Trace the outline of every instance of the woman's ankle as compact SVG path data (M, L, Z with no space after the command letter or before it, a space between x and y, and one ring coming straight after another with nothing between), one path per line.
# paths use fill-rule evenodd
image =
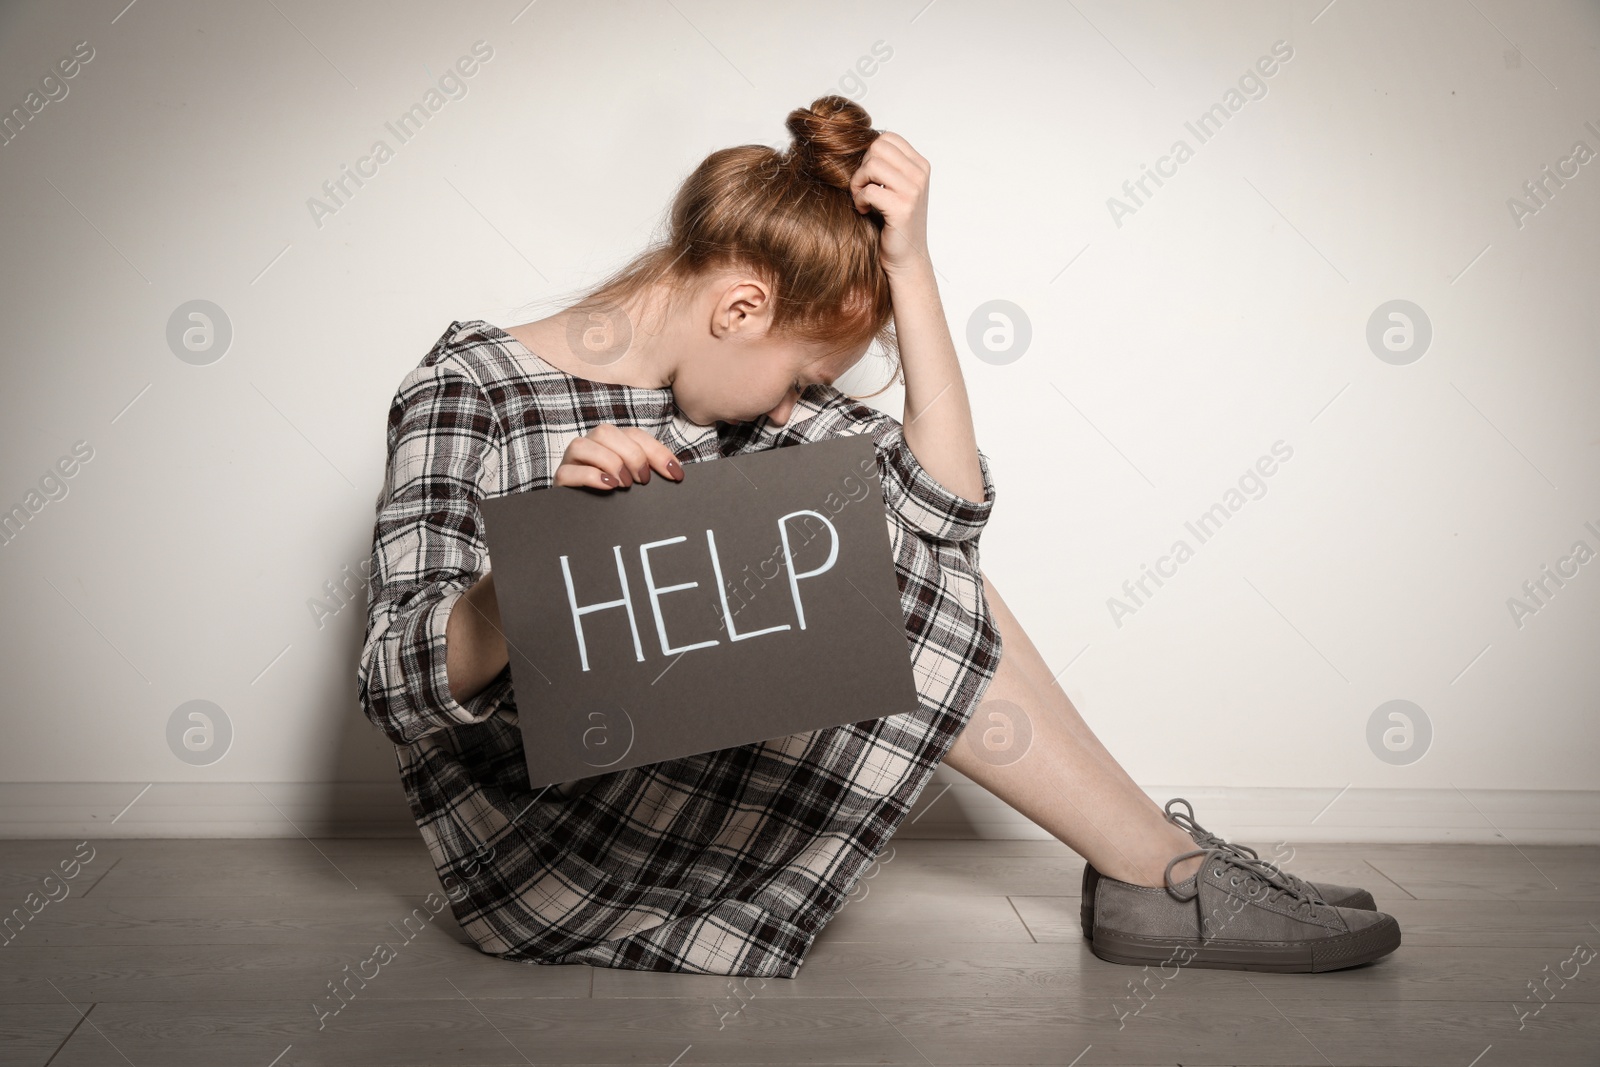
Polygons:
M1122 874L1102 870L1102 874L1136 885L1159 888L1168 885L1168 864L1176 857L1196 851L1193 840L1183 831L1169 823L1164 823L1156 833L1157 839L1146 843L1139 851L1120 854L1118 866ZM1201 855L1193 855L1171 864L1170 879L1172 885L1181 884L1197 872L1203 860Z
M1199 870L1204 860L1204 856L1194 855L1172 865L1171 872L1171 881L1173 885L1178 885L1187 880ZM1165 874L1163 874L1163 886L1165 883ZM1186 853L1194 849L1185 849Z

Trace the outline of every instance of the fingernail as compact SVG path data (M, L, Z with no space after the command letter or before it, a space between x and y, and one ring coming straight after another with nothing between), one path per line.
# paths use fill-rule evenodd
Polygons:
M676 460L669 460L668 466L671 473L677 478L681 479L683 475L682 468Z
M616 481L608 474L603 474L602 477L603 482L608 485L617 485Z
M650 476L650 471L648 467L642 470L638 476L638 480L642 483L648 483Z

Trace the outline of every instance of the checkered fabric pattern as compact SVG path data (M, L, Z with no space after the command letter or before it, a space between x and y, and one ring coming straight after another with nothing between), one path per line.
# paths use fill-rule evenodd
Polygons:
M398 389L388 416L386 479L377 504L368 620L358 673L359 703L394 745L405 792L460 926L485 953L517 961L728 975L794 977L810 944L887 843L972 713L1000 662L1000 635L986 605L978 565L978 539L994 503L989 464L980 454L986 499L970 502L946 490L915 459L896 420L823 385L807 389L784 428L757 422L699 427L679 414L670 391L601 383L560 372L495 325L455 321ZM445 674L445 623L458 598L490 568L478 503L485 497L548 487L568 443L604 422L642 427L667 444L684 464L848 434L874 434L888 526L920 710L600 775L533 791L529 788L509 666L483 691L458 704ZM519 694L532 710L537 690Z

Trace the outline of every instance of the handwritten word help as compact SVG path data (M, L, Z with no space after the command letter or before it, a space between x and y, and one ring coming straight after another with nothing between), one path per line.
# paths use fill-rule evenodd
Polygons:
M806 629L805 613L798 582L828 572L838 559L839 532L826 517L813 510L803 509L781 516L777 524L799 630ZM645 658L620 544L613 549L622 596L617 599L579 606L568 555L561 555L560 560L583 672L590 670L582 617L593 612L621 607L627 612L637 662ZM717 645L721 640L712 639L675 647L670 644L661 609L661 599L664 594L698 587L698 581L664 586L656 585L650 561L650 551L687 541L686 534L642 544L637 548L662 655L670 657L689 650ZM787 522L803 516L815 517L825 525L831 536L828 558L819 566L809 571L796 571ZM786 623L740 634L734 627L714 532L708 528L705 532L707 546L720 597L724 623L730 643L792 628Z

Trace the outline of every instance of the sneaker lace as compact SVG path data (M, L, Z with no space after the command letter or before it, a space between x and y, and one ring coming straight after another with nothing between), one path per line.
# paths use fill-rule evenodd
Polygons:
M1322 900L1310 883L1266 860L1261 859L1255 850L1246 846L1234 844L1207 830L1195 820L1192 805L1184 798L1178 797L1168 801L1164 809L1168 820L1188 832L1202 849L1218 849L1230 851L1269 868L1300 893ZM1174 805L1183 805L1184 811L1174 811Z
M1331 907L1301 880L1293 879L1271 863L1227 846L1213 846L1198 849L1176 856L1167 865L1164 878L1167 890L1175 899L1186 902L1198 898L1200 876L1211 870L1214 878L1229 870L1237 872L1229 877L1230 885L1243 888L1245 895L1254 901L1263 892L1260 903L1275 903L1288 906L1297 918L1316 918L1322 909ZM1172 869L1176 864L1195 856L1203 857L1192 894L1183 895L1172 879Z

